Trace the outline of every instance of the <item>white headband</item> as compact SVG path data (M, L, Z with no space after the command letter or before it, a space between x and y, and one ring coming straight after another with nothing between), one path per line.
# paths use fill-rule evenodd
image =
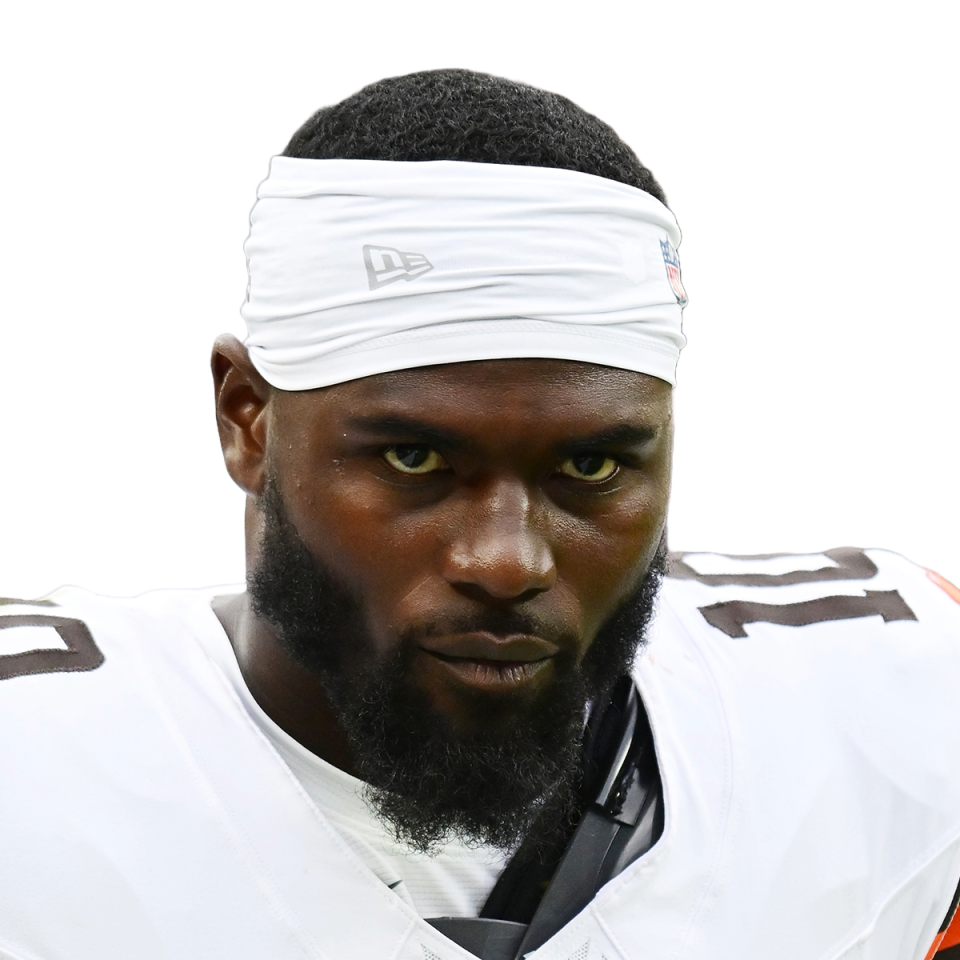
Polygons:
M313 389L375 374L421 366L486 359L551 358L588 362L650 374L674 384L677 359L684 342L680 311L685 301L675 249L681 239L674 216L664 205L642 190L592 175L567 170L454 161L401 162L361 160L315 160L274 157L251 214L251 230L245 245L249 274L247 299L240 311L249 328L246 342L253 364L270 385L286 390Z

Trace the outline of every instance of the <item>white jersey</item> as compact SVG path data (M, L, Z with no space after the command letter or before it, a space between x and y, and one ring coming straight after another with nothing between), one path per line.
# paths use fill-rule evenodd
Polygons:
M894 554L872 551L746 561L712 555L684 555L665 584L650 643L637 664L636 678L651 724L664 789L665 831L652 849L604 887L584 911L530 956L538 960L922 960L948 910L960 871L960 606L916 567ZM42 602L0 604L0 960L469 960L470 954L440 934L377 876L318 809L243 704L224 672L206 651L221 628L209 605L213 591L166 592L113 601L69 588Z

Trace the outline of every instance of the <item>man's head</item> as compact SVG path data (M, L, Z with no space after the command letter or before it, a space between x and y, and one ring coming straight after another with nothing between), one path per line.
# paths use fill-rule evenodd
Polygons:
M225 338L213 352L220 428L228 471L250 497L250 589L256 615L284 653L310 674L349 747L351 768L373 786L375 801L401 834L424 848L451 832L508 846L518 842L539 810L542 821L562 816L572 796L585 705L605 692L632 661L651 611L662 565L672 437L670 384L643 372L546 353L391 369L317 389L287 390L268 384L238 341ZM309 159L455 160L568 169L618 180L662 196L651 175L609 128L559 96L460 70L383 81L314 116L292 139L286 154Z

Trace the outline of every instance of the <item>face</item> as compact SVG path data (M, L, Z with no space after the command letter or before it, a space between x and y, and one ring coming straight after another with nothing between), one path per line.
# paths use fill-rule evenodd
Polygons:
M485 827L448 811L420 836L421 845L449 829L507 843L511 837L504 804L529 808L567 776L587 699L596 696L630 663L652 602L648 572L661 544L668 497L672 431L670 386L654 378L604 367L554 360L507 360L432 367L381 375L321 390L296 393L272 392L264 413L259 499L266 530L252 580L254 600L299 660L325 677L331 701L360 752L374 753L369 726L379 724L381 745L392 736L422 779L424 752L447 755L469 745L474 769L483 755L490 760L470 790L488 793L477 806L492 812ZM384 782L383 770L400 767L396 755L357 759L362 774L387 794L419 793L412 806L423 813L426 787ZM522 779L527 793L497 800L485 782ZM450 767L443 766L435 793L450 795ZM387 705L371 718L370 703Z

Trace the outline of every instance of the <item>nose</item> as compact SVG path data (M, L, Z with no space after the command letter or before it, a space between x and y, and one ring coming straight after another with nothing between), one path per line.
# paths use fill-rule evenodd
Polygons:
M546 520L536 508L525 485L518 481L499 481L471 491L471 503L460 515L461 525L446 550L444 576L454 586L501 601L526 600L554 586L557 576L554 553L545 530Z

